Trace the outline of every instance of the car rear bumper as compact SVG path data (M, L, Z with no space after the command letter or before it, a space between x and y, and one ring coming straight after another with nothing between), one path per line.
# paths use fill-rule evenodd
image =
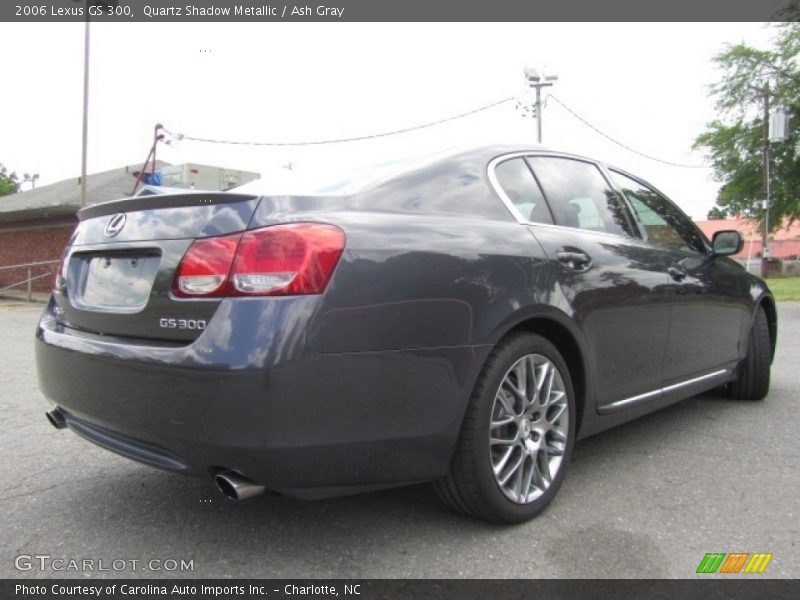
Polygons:
M263 300L227 300L220 306L232 331L226 337L214 323L192 344L177 346L137 343L79 332L59 325L48 307L42 318L35 339L40 388L45 396L62 409L66 425L77 434L108 449L138 461L169 470L206 477L222 470L235 470L277 492L300 497L320 497L432 479L445 474L475 375L490 349L470 346L336 354L316 354L303 347L303 335L284 319L281 331L251 318L264 314ZM246 339L245 330L261 328L261 343L243 348L230 348L227 340ZM297 307L284 307L280 314L309 314L309 297L296 299Z

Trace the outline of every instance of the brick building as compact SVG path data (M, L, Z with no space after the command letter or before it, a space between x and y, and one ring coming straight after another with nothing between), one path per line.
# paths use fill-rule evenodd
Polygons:
M80 206L81 187L79 178L73 178L19 193L0 197L0 267L19 264L60 259L66 244L77 222L76 214ZM92 204L129 196L135 183L133 172L141 168L141 163L87 176L87 203ZM43 265L32 268L31 276L41 276L33 282L33 291L48 291L52 286L56 265ZM0 269L0 288L27 280L28 268L14 269ZM158 167L167 166L159 161Z
M742 252L736 255L736 258L745 259L749 256L753 258L760 258L762 253L762 227L754 220L730 218L695 222L710 240L716 231L730 229L739 230L745 242ZM777 259L794 259L800 256L800 220L792 223L787 222L771 233L769 238L770 256Z

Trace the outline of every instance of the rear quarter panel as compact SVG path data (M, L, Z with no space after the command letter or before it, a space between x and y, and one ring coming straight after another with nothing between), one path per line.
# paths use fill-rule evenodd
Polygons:
M428 478L445 473L469 397L486 358L497 341L521 320L550 313L568 324L571 310L556 282L555 273L529 229L516 223L487 183L485 169L488 160L480 159L468 170L465 164L449 169L439 167L384 184L360 195L348 197L263 197L251 228L289 221L333 223L346 233L346 247L337 268L308 325L305 338L306 364L312 368L306 380L285 381L285 387L312 401L298 411L298 403L276 402L272 407L277 421L302 414L301 421L326 439L335 433L364 440L414 439L414 452L426 456ZM274 384L282 379L281 372L272 374Z

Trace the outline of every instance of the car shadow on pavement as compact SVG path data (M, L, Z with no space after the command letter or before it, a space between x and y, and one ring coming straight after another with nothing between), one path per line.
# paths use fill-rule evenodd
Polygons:
M209 480L182 477L145 467L97 449L86 460L78 477L63 479L62 483L39 493L39 502L29 506L45 522L56 507L68 507L69 519L59 519L62 551L81 555L89 551L113 558L124 554L144 560L154 556L193 560L192 573L112 572L100 576L145 576L365 577L572 576L575 558L592 554L597 577L611 568L615 576L641 576L642 567L652 576L672 576L657 561L641 566L641 555L659 555L650 536L612 518L615 510L625 510L628 522L635 522L636 510L652 511L654 507L638 494L670 478L671 454L698 437L696 429L715 420L737 419L743 403L733 403L712 394L696 397L577 443L566 483L551 506L534 521L514 527L490 525L453 512L439 501L429 484L309 502L268 494L238 503L225 498ZM666 472L651 476L648 460L667 465ZM526 557L529 550L549 557L532 564ZM56 537L53 531L41 539Z

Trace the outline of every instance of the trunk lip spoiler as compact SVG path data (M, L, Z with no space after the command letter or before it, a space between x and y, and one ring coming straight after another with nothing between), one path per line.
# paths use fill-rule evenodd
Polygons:
M259 195L224 192L193 192L132 197L108 201L88 206L78 211L77 215L80 221L110 215L154 209L160 209L194 207L206 207L210 205L229 204L251 201L259 199Z

